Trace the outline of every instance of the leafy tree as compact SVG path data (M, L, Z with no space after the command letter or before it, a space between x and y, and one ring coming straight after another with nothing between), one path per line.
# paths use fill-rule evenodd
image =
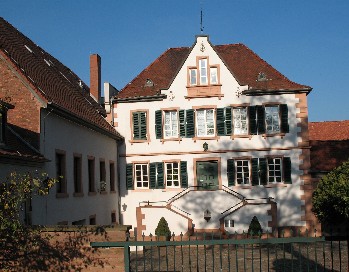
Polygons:
M349 160L340 166L336 168L329 173L321 179L316 190L313 193L313 208L312 210L317 217L321 223L324 223L328 225L334 225L344 223L349 224Z
M169 237L171 236L171 232L169 228L168 223L164 217L160 217L162 218L160 219L156 229L155 230L155 235L160 236L164 236Z
M251 221L250 226L249 224L248 234L255 235L260 235L258 234L262 233L262 229L259 221L257 217L255 216L254 216Z

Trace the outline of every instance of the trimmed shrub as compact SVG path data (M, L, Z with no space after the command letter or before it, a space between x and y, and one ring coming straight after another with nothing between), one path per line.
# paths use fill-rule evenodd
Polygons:
M262 229L258 219L256 216L254 216L251 221L250 226L249 224L248 234L255 235L260 235L258 234L262 233Z
M171 236L171 232L169 228L168 224L165 218L164 217L160 217L162 218L160 219L156 229L155 230L155 235L158 236L164 236L169 237Z

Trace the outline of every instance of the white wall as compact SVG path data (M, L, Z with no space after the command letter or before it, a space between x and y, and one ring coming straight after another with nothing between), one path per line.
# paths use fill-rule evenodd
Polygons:
M56 149L66 151L66 170L67 192L70 195L66 198L56 198L56 188L52 188L49 196L42 198L36 198L34 202L33 223L38 224L53 225L67 220L70 225L73 221L84 220L89 224L89 216L96 215L96 224L111 224L111 211L117 211L116 218L119 218L118 209L117 158L117 146L116 141L111 138L60 117L43 109L41 119L41 153L51 161L46 163L44 169L51 177L56 177L56 167L55 163ZM99 163L100 159L105 161L107 187L106 194L101 194L97 191L96 195L88 196L88 177L87 164L88 156L93 156L95 159L95 183L96 191L99 187ZM82 179L83 197L73 196L74 189L73 174L73 157L75 153L81 155L82 161ZM109 185L109 162L113 160L115 167L115 181L116 193L111 193Z

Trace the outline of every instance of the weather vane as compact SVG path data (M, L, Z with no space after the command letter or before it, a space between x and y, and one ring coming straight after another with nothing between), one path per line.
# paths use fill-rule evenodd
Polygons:
M204 30L203 23L203 15L202 4L202 0L201 2L201 11L200 26L200 30L202 35L203 33L203 28Z

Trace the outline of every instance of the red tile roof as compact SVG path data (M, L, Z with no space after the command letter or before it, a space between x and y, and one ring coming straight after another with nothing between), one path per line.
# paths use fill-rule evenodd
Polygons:
M315 122L309 122L309 136L310 140L317 140L321 141L334 140L349 140L349 120L345 120L343 121L337 121Z
M311 87L299 84L291 81L271 66L243 44L231 44L227 45L222 45L212 46L239 83L241 85L248 85L250 89L274 91L278 90L299 91L311 91ZM180 69L191 51L191 47L183 47L179 48L172 48L167 50L120 91L117 98L130 98L146 96L155 96L159 94L161 89L168 89ZM260 72L264 73L268 80L266 81L257 81L257 77ZM153 81L154 86L149 87L145 87L145 83L148 78Z
M100 113L104 114L104 110L89 94L89 88L75 73L24 35L2 18L0 16L0 49L27 79L30 84L35 87L37 94L47 103L68 113L86 124L90 124L94 128L116 138L122 138L118 132L106 121Z
M312 122L309 123L310 150L311 164L311 171L322 171L327 172L332 170L340 165L349 159L349 120L345 120L343 121Z

